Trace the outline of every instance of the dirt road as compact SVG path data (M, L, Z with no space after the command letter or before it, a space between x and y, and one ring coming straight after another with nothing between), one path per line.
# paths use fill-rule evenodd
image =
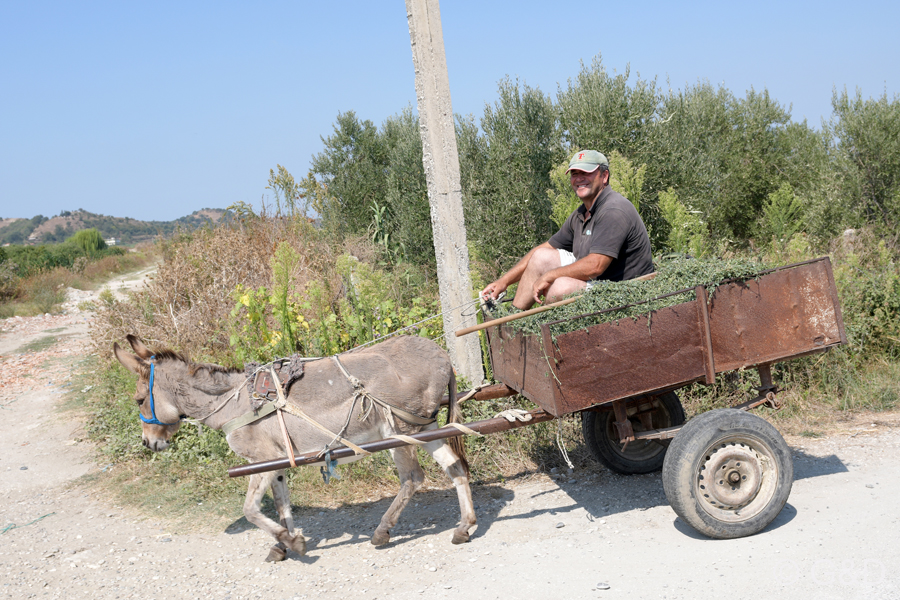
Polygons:
M0 598L194 599L387 598L602 598L855 599L900 598L900 431L898 414L862 416L829 438L789 440L794 451L796 481L788 505L770 527L754 537L727 541L706 540L680 521L665 501L659 474L624 477L601 471L573 474L557 482L543 475L499 486L474 486L480 526L469 544L454 547L449 540L459 512L451 490L430 490L415 497L388 547L374 548L367 540L390 499L341 510L307 513L299 524L311 539L308 555L273 564L263 562L271 540L241 520L219 533L176 535L152 515L138 515L94 497L78 478L100 469L73 413L61 411L61 400L70 387L69 378L85 348L90 316L71 302L65 315L0 321Z

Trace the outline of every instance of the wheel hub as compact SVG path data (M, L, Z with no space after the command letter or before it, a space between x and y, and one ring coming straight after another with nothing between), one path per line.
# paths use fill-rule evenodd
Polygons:
M699 495L704 500L716 508L727 510L737 510L749 504L757 496L762 484L762 468L759 455L750 447L740 443L722 444L708 455L701 465L698 480Z

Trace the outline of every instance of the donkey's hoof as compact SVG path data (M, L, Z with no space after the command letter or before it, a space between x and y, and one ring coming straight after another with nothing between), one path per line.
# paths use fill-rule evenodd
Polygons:
M290 543L290 548L302 556L306 555L307 549L306 542L305 538L301 535L297 535Z
M469 542L470 537L468 533L464 533L456 531L452 538L452 543L456 545L465 543Z
M274 545L270 550L265 562L278 562L283 561L286 557L286 549L285 549L279 545Z
M376 546L386 545L390 540L390 532L386 531L376 530L371 539L371 543Z

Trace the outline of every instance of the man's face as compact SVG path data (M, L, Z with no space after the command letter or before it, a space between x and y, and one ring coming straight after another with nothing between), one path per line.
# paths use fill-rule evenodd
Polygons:
M570 170L570 181L573 189L578 197L583 201L588 200L593 200L603 189L606 184L609 172L604 170L601 174L601 169L598 168L591 172L587 172L579 170Z

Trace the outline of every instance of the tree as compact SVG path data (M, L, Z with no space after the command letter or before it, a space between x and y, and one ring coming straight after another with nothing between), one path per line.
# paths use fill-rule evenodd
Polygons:
M879 99L863 99L859 89L852 98L845 89L840 93L835 91L832 98L833 116L827 126L828 130L836 139L836 150L839 156L846 161L844 190L851 198L849 209L856 212L866 222L879 223L893 229L900 220L896 199L900 188L900 94L889 100L886 91Z
M672 189L659 193L659 206L662 216L668 227L666 242L667 248L673 252L700 257L706 254L707 248L706 228L698 211L689 208L677 198L677 194Z
M557 227L561 227L572 212L577 209L582 202L575 193L571 185L570 177L567 173L568 165L568 160L554 167L550 174L552 188L547 191L551 206L551 219Z
M365 234L372 220L371 204L384 198L386 163L385 149L377 129L371 121L359 121L353 111L338 114L333 135L322 139L325 149L313 157L311 170L328 190L328 195L320 217L324 220L338 223L335 229L343 233Z
M685 203L701 211L712 235L742 243L756 233L763 205L768 195L792 177L807 177L797 166L810 157L798 154L792 144L799 140L810 142L810 137L803 138L801 129L808 129L805 124L790 128L790 112L772 99L767 91L757 92L751 89L744 98L737 98L724 87L715 88L706 81L679 91L670 91L662 100L659 117L652 137L652 146L645 161L648 165L647 181L651 196L671 186Z
M390 251L416 264L435 266L434 244L427 187L423 162L421 136L419 130L419 121L410 106L398 115L388 118L382 126L381 136L386 148L386 161L388 165L385 181L384 205L390 221L384 225L390 236L387 243Z
M641 198L647 166L645 163L636 168L631 161L614 149L607 157L609 162L610 175L609 184L612 189L625 197L641 212Z
M790 120L790 112L770 97L768 91L756 92L751 88L746 97L736 102L731 110L732 129L723 165L724 175L710 214L714 229L729 233L740 240L752 237L757 231L757 224L766 198L784 182L783 168L791 150L783 133Z
M555 230L550 219L550 205L546 190L551 188L550 173L555 161L561 159L562 153L557 141L556 114L551 100L538 89L506 79L499 84L499 97L493 106L487 105L481 123L482 137L478 136L471 122L461 122L460 149L463 172L468 171L462 179L466 209L466 225L476 258L488 265L491 277L509 268L532 247L547 240Z
M93 228L91 229L84 229L77 232L70 238L87 256L93 256L101 250L108 247L99 231Z
M567 88L558 90L557 99L562 140L569 150L592 148L608 154L615 150L639 163L646 162L643 157L658 109L660 99L655 80L642 80L639 75L633 85L629 85L630 67L626 66L625 73L611 76L607 73L601 59L599 54L589 66L583 65L575 80L569 80Z

